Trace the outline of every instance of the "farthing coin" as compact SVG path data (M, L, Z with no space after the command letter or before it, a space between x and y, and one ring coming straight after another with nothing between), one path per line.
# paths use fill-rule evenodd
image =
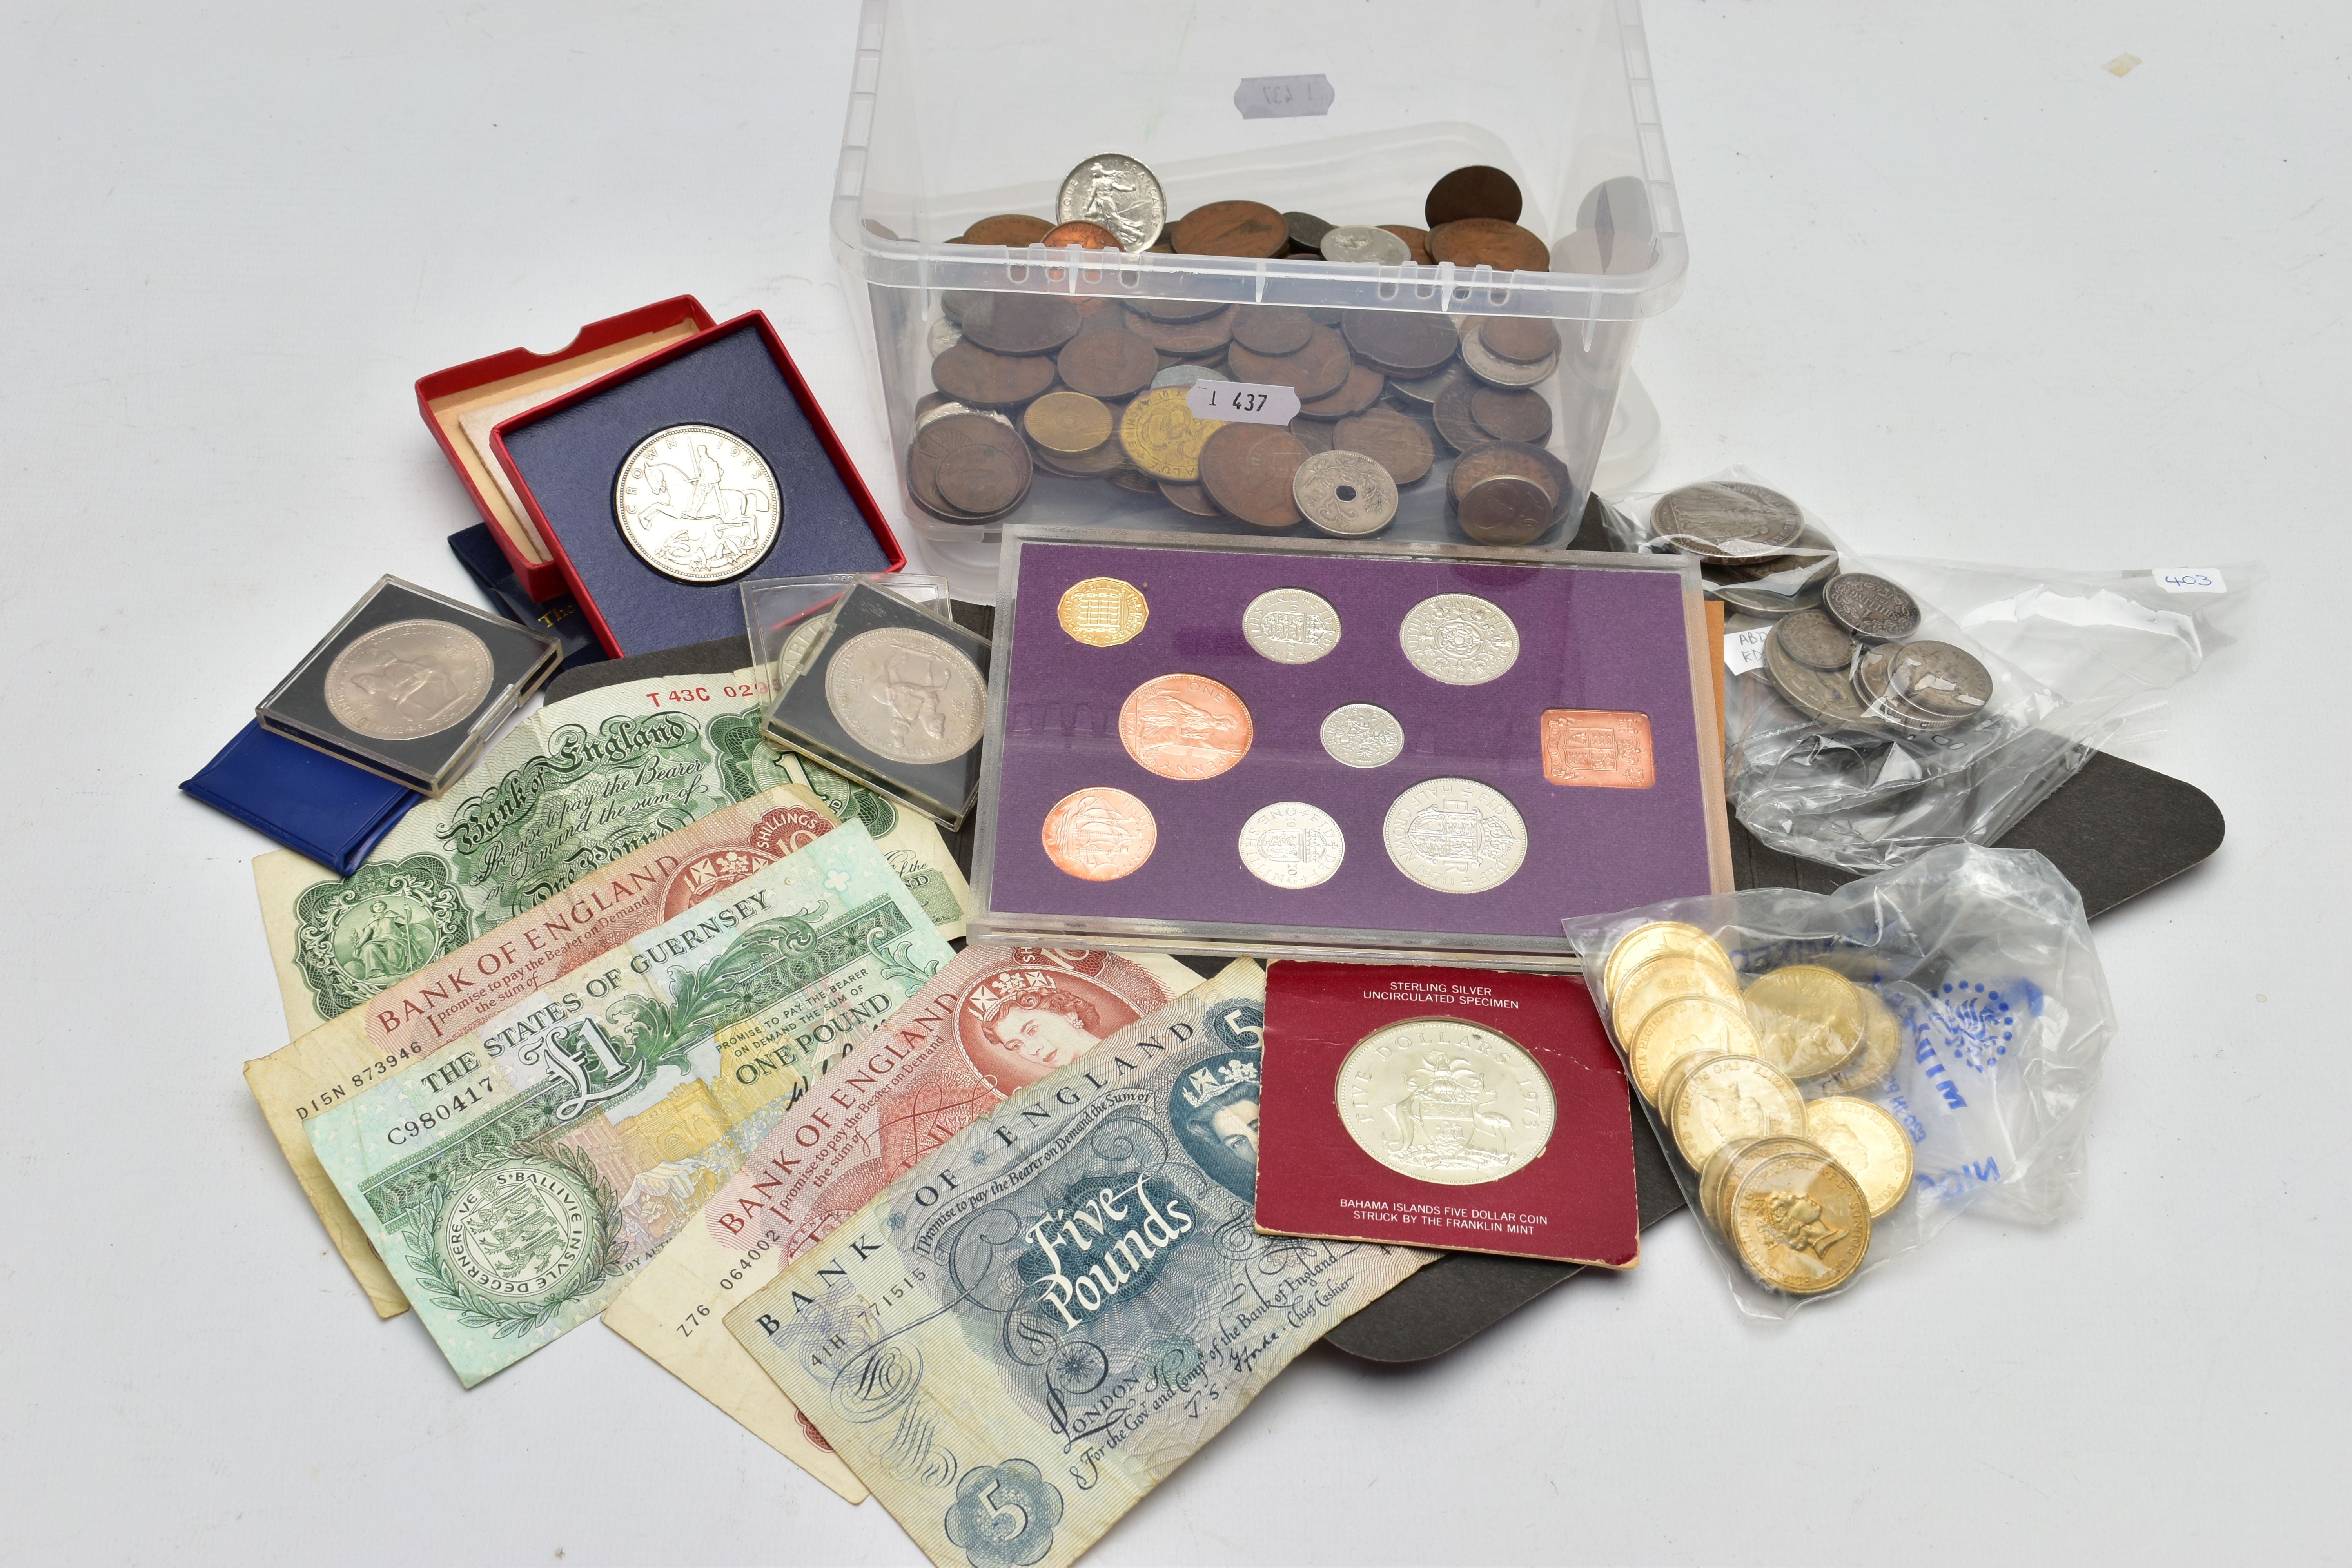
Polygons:
M1359 538L1378 532L1394 520L1398 503L1397 487L1388 472L1371 457L1360 452L1334 448L1310 456L1296 470L1292 482L1294 500L1310 525L1329 535Z
M1369 769L1383 766L1402 753L1405 737L1399 721L1386 710L1371 703L1354 703L1334 710L1323 721L1318 734L1324 750L1335 760L1351 768Z
M1411 248L1404 239L1384 229L1362 225L1349 225L1333 227L1326 233L1318 247L1324 258L1341 263L1367 263L1381 266L1401 266L1412 260Z
M1304 665L1323 658L1336 647L1343 633L1339 618L1328 602L1310 591L1283 587L1260 594L1246 607L1242 622L1245 638L1255 650L1276 662Z
M1166 198L1155 175L1140 162L1122 154L1104 153L1084 159L1067 174L1056 198L1056 220L1063 224L1083 221L1096 224L1116 235L1122 248L1130 253L1145 250L1160 237L1167 218Z
M983 724L985 681L970 659L944 639L908 627L886 626L866 631L850 639L832 658L826 669L825 697L831 713L852 741L888 761L909 765L932 765L961 757L980 742Z
M614 514L624 539L645 563L676 581L697 584L719 583L740 575L761 561L773 545L784 518L784 501L768 461L751 444L715 426L684 423L657 431L635 446L621 467L614 491Z
M1400 629L1401 644L1409 661L1424 674L1449 685L1474 686L1494 680L1510 669L1517 660L1520 645L1516 626L1503 610L1487 600L1464 594L1444 594L1423 600L1406 614Z
M1360 1149L1386 1168L1433 1184L1471 1185L1496 1181L1524 1168L1544 1153L1556 1123L1557 1107L1552 1085L1538 1061L1519 1043L1496 1030L1448 1019L1416 1019L1388 1026L1364 1037L1341 1062L1334 1089L1343 1124Z
M1326 881L1339 868L1345 855L1345 838L1337 822L1327 813L1308 803L1277 802L1255 812L1243 826L1237 843L1242 864L1256 878L1275 887L1292 889L1314 887Z
M1493 788L1472 780L1450 777L1430 780L1402 792L1390 806L1383 822L1383 844L1391 861L1410 879L1435 890L1467 894L1486 891L1508 880L1524 863L1528 847L1525 822L1510 801Z
M1921 611L1916 599L1898 584L1875 574L1846 573L1833 576L1822 590L1822 609L1852 636L1872 643L1900 641L1917 630Z
M470 715L488 693L494 668L492 655L479 637L463 626L438 619L418 618L390 623L364 634L344 647L331 664L323 683L323 695L335 721L355 733L383 741L410 741L438 733Z

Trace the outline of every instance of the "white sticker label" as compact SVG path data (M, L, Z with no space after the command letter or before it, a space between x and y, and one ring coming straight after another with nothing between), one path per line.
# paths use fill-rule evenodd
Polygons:
M2210 569L2158 569L2153 574L2159 584L2168 591L2177 594L2222 593L2227 591L2222 575L2219 571Z
M1336 98L1333 87L1325 74L1242 79L1233 99L1244 119L1255 119L1321 116L1328 110Z
M1300 403L1296 389L1286 385L1203 380L1192 383L1185 395L1188 407L1195 418L1224 421L1286 426L1299 414Z
M1724 640L1725 662L1727 670L1733 674L1746 673L1761 668L1764 658L1764 647L1770 631L1769 626L1728 632Z

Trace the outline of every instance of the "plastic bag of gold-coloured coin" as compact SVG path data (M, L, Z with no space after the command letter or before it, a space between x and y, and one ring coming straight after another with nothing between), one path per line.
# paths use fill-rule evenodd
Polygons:
M1617 549L1695 557L1709 595L1726 605L1727 777L1733 810L1754 836L1781 851L1867 873L1905 862L1944 842L1993 843L2099 750L2126 744L2160 728L2161 692L2229 642L2263 574L2259 565L2090 573L1864 557L1790 493L1742 468L1667 490L1623 498L1604 520Z
M2084 1119L2114 1024L2112 1006L2078 894L2041 854L1952 844L1826 894L1763 888L1562 921L1613 1042L1742 1311L1779 1319L1924 1246L1961 1214L2044 1224L2062 1216L2083 1191Z

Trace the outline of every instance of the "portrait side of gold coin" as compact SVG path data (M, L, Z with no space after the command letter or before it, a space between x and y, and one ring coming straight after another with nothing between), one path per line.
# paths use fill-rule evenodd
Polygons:
M1831 1094L1851 1094L1874 1089L1890 1079L1904 1046L1904 1026L1875 989L1859 984L1855 987L1864 1013L1864 1044L1860 1051L1843 1068L1825 1078L1820 1087Z
M487 645L469 629L447 621L416 618L385 624L357 637L335 657L323 680L323 697L336 721L355 733L383 741L415 741L445 731L472 713L488 692L495 664Z
M1096 647L1114 647L1130 640L1142 630L1149 617L1149 605L1143 595L1132 584L1118 578L1100 576L1079 581L1066 590L1057 605L1057 619L1066 634L1078 642Z
M1340 1121L1363 1152L1389 1170L1437 1185L1470 1185L1496 1181L1524 1168L1546 1152L1558 1110L1552 1087L1541 1066L1525 1047L1497 1030L1449 1019L1424 1018L1386 1026L1363 1038L1342 1061L1334 1084Z
M1813 1146L1777 1150L1753 1163L1721 1203L1729 1244L1749 1273L1763 1285L1791 1294L1809 1295L1832 1289L1853 1277L1868 1253L1872 1226L1867 1203L1858 1184L1835 1160Z
M1810 1079L1838 1070L1853 1059L1864 1044L1864 1013L1858 989L1843 974L1821 965L1798 964L1771 971L1759 977L1748 989L1747 1000L1763 1042L1765 1057L1795 1079Z
M1726 1054L1702 1063L1686 1075L1665 1113L1677 1147L1693 1170L1701 1169L1717 1148L1736 1137L1799 1136L1805 1131L1804 1100L1791 1081L1766 1060Z
M1746 1011L1737 1004L1708 996L1689 996L1669 1000L1649 1012L1628 1054L1629 1071L1643 1097L1654 1102L1667 1068L1689 1054L1704 1051L1750 1057L1760 1055L1760 1043Z
M1638 925L1620 939L1608 954L1603 966L1603 993L1613 998L1625 976L1653 958L1675 952L1716 963L1727 976L1737 973L1727 952L1714 938L1697 927L1678 921L1658 921Z
M1899 1204L1910 1187L1916 1165L1912 1140L1895 1118L1868 1100L1836 1095L1809 1101L1806 1107L1807 1136L1841 1163L1863 1189L1873 1220L1883 1216Z
M1738 1005L1741 993L1737 980L1726 970L1706 960L1669 952L1653 958L1628 973L1612 1000L1611 1023L1621 1043L1635 1041L1650 1013L1666 1002L1686 996L1705 996Z

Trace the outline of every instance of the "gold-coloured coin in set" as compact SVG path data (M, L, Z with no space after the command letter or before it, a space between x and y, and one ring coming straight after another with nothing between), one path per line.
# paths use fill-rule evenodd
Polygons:
M1759 1283L1783 1293L1811 1296L1851 1280L1869 1252L1872 1226L1905 1201L1915 1175L1912 1137L1896 1117L1868 1097L1890 1083L1903 1047L1904 1025L1882 994L1823 963L1782 964L1746 980L1721 942L1687 922L1659 921L1639 925L1616 942L1601 966L1599 989L1634 1088L1654 1106L1675 1150L1698 1176L1695 1205Z

